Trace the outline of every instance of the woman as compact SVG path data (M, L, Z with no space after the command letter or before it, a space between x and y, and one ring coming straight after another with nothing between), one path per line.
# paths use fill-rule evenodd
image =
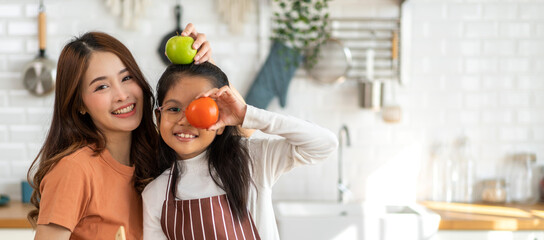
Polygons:
M89 32L69 42L62 51L58 63L53 118L45 142L29 170L29 180L32 176L34 191L30 201L38 208L28 214L29 219L33 226L37 225L35 239L113 239L120 226L124 226L128 239L142 239L142 206L140 193L147 182L151 180L141 176L158 175L152 171L163 168L155 160L155 148L158 138L152 118L154 99L150 86L146 81L130 51L118 40L104 33ZM193 24L188 24L182 35L196 38L192 48L199 49L194 62L204 62L210 59L211 52L209 44L203 34L197 34Z

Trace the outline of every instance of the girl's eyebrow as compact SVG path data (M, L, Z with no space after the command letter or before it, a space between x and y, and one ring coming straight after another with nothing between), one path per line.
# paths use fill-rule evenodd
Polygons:
M92 80L89 85L90 86L95 82L106 79L106 77L105 76L101 76L99 77L98 77ZM120 70L118 74L119 75L120 75L124 73L129 71L127 70L129 69L125 68L121 70Z
M174 99L170 99L166 100L164 103L163 101L163 105L164 105L171 102L175 104L180 104L180 105L182 104L178 101Z

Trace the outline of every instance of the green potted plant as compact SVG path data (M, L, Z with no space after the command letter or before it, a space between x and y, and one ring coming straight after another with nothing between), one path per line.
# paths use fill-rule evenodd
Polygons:
M328 29L329 20L328 5L329 0L274 0L278 5L277 9L274 13L273 25L273 34L272 38L274 41L281 42L304 56L303 63L310 68L314 66L317 62L317 58L321 46L330 36Z
M274 10L272 22L272 46L269 55L246 96L247 103L261 108L266 108L271 100L278 95L281 107L286 106L286 95L289 84L296 70L302 61L306 68L311 68L317 63L319 51L321 46L329 37L328 27L329 23L328 4L329 0L274 0Z

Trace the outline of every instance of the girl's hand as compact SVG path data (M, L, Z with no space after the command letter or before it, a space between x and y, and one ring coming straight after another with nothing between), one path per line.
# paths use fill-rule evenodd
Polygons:
M201 33L197 33L195 26L191 23L189 23L185 28L181 34L181 36L189 36L196 40L194 42L192 46L192 48L197 50L197 53L194 58L195 64L199 64L204 62L209 61L212 63L214 63L212 58L211 57L212 52L211 49L210 43L206 40L206 38L205 34Z
M215 100L218 106L219 110L219 117L218 122L207 129L209 130L216 130L225 126L234 126L241 125L243 122L247 108L246 103L241 100L233 91L229 86L224 86L219 89L215 88L208 91L197 96L197 98L204 97L209 97Z

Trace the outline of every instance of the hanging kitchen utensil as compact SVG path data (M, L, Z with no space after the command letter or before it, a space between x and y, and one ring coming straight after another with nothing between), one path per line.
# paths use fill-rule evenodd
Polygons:
M47 94L54 90L56 70L56 64L45 56L46 42L46 21L45 6L41 0L39 5L38 24L39 52L39 54L36 59L27 64L24 68L23 75L23 81L25 88L29 90L33 95L42 96Z
M401 120L402 112L401 108L396 99L396 87L397 81L387 81L384 86L384 100L382 109L381 114L384 122L391 123L397 123Z
M350 49L344 45L341 41L335 38L330 38L320 47L320 51L317 59L317 63L311 68L306 67L306 71L310 77L320 83L329 84L334 84L343 82L346 79L347 73L350 69L352 65L352 57Z
M365 69L365 78L358 79L357 83L358 85L358 92L359 106L363 108L368 109L375 111L379 111L383 105L384 89L384 82L379 80L375 79L374 71L375 67L374 65L375 59L375 52L373 48L369 48L366 50Z
M175 7L176 27L173 31L165 35L162 39L159 46L158 51L159 55L164 63L168 66L171 62L170 61L165 54L165 47L168 40L172 37L180 34L183 30L181 27L181 22L182 8L181 4L177 4Z
M384 105L382 109L382 118L385 122L390 123L396 123L401 120L402 112L401 108L396 99L396 84L400 82L398 76L398 34L397 30L392 32L391 48L391 52L392 56L391 59L392 63L393 79L386 84L385 90Z
M384 82L376 80L371 81L365 80L358 80L357 82L358 92L358 96L359 106L362 108L374 111L379 111L383 105L384 87Z
M398 60L399 54L399 34L397 30L393 30L392 33L391 53L392 55L391 59L392 61L392 65L391 63L393 75L395 79L394 80L399 82L400 84L399 69L399 58Z

